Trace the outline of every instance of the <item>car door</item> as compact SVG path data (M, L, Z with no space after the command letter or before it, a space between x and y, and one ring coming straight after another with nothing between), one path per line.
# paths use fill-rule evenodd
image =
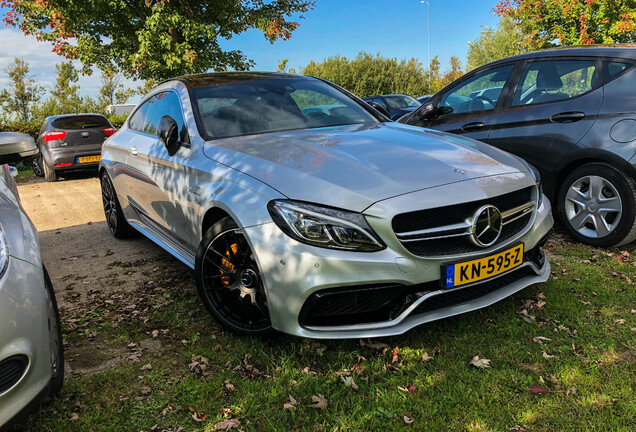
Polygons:
M176 242L190 249L194 233L193 226L188 216L187 195L189 187L184 167L191 154L188 142L188 135L184 125L184 118L179 97L174 91L164 91L152 96L146 103L148 107L143 126L133 142L134 151L129 154L128 163L130 170L136 173L134 198L137 209L152 227L159 230ZM157 136L157 127L162 116L170 116L176 121L179 128L179 135L184 143L174 155L169 155L167 149Z
M509 93L503 108L492 119L491 132L487 142L497 147L522 157L539 169L545 182L549 179L560 162L585 135L596 121L603 98L603 91L601 86L600 59L588 57L581 58L529 59L521 65L519 78Z
M486 140L490 132L490 126L493 113L501 104L506 86L512 79L512 73L515 67L513 63L493 67L468 75L453 86L439 93L419 110L425 110L430 103L434 106L430 116L419 120L408 120L410 124L441 130L470 137L475 139Z

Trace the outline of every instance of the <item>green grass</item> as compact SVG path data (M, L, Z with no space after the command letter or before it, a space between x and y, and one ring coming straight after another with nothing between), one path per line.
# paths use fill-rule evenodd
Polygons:
M436 431L560 431L567 430L630 431L636 429L636 400L634 386L636 371L636 318L635 263L618 263L619 250L604 251L570 243L558 237L547 246L553 257L553 276L547 283L533 286L486 309L418 327L402 336L379 340L392 348L384 350L361 346L359 341L316 341L281 335L270 339L239 337L221 331L200 304L189 272L169 272L132 292L97 294L64 318L66 353L72 364L92 367L118 356L124 359L104 372L69 376L59 397L27 419L23 426L35 431L176 431L180 426L189 431L214 430L214 425L226 418L239 419L243 431L327 430L368 431L398 429ZM478 369L468 364L474 356L490 359L492 369ZM324 409L311 408L313 395L323 394L329 405ZM137 363L126 359L131 352L130 342L141 346L142 354ZM337 372L350 372L359 389L347 386ZM291 395L297 402L296 410L282 408ZM528 322L520 312L524 309L537 320ZM554 392L533 393L532 385ZM539 336L551 339L540 344L532 340ZM626 249L636 257L634 245ZM395 347L399 359L392 363ZM423 362L424 353L434 358ZM406 425L404 415L414 420ZM197 356L207 357L208 366ZM160 330L153 340L153 330Z

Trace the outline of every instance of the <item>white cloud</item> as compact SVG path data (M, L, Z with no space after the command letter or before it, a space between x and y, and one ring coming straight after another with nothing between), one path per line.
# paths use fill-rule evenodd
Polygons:
M50 89L55 81L55 64L63 62L65 58L52 52L52 45L47 42L38 42L35 37L25 35L17 29L5 28L0 29L0 89L5 87L10 83L6 71L7 67L13 63L15 56L28 62L31 74L40 84ZM85 96L97 97L99 93L100 81L100 72L96 69L91 76L79 75L80 95ZM139 83L126 78L122 83L128 87L136 87ZM76 68L80 68L82 64L78 61L74 61Z

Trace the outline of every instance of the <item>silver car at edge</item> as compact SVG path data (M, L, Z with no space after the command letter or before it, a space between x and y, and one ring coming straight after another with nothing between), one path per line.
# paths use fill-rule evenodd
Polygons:
M13 176L17 171L5 164L16 162L37 154L37 148L32 138L24 133L0 133L0 429L7 427L23 413L44 399L51 397L60 390L64 378L62 338L58 310L52 285L41 260L37 231L21 206L17 188Z
M186 76L163 82L141 102L124 126L104 143L100 168L104 207L110 231L119 238L138 230L193 269L199 294L207 309L223 327L243 334L261 334L276 330L304 337L333 339L397 335L423 323L486 307L532 284L547 281L551 268L541 248L553 226L549 200L544 200L537 172L521 159L474 140L392 122L353 95L329 82L314 78L272 73L222 73Z

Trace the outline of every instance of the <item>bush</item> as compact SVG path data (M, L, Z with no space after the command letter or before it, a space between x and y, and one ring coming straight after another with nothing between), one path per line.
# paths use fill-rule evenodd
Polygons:
M17 121L9 122L4 123L0 122L0 132L19 132L24 133L30 135L37 140L41 126L42 122L39 120L32 120L28 122L21 122Z
M113 115L109 117L108 118L108 119L112 125L118 129L121 128L127 119L129 115L130 114L123 114L121 115Z

